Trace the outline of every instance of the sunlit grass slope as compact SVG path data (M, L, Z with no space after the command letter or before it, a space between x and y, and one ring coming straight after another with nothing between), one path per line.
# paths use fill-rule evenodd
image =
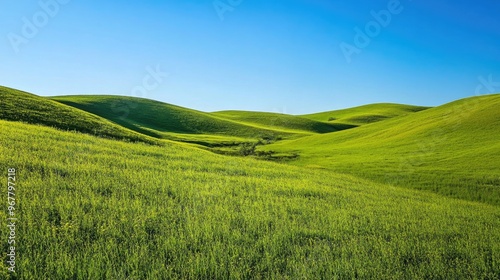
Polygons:
M159 143L153 139L124 128L105 119L57 102L25 92L5 87L0 86L0 119L30 123L35 124L41 124L65 130L74 130L99 136L104 137L120 139L131 141L141 141L149 143Z
M151 100L141 98L114 96L95 96L86 95L82 96L74 96L52 97L53 100L87 111L105 118L131 129L145 134L157 137L169 137L171 133L184 134L191 134L218 135L258 139L263 136L270 135L285 137L291 137L293 133L268 129L242 124L235 121L225 119L206 113L173 105Z
M361 125L380 121L392 118L406 115L428 109L429 107L416 106L399 104L385 103L379 103L377 104L372 104L340 110L304 115L302 117L308 118L314 120L324 122L347 124L356 125Z
M221 111L213 113L215 115L245 123L276 129L286 129L294 131L310 133L326 133L338 131L354 127L353 125L336 124L312 120L307 118L285 114L261 112L241 111Z
M16 211L19 216L16 242L18 279L396 279L499 279L500 272L500 209L495 206L452 199L429 193L397 188L320 170L313 170L242 158L223 157L204 151L166 143L164 147L115 141L43 127L0 120L0 169L17 168L16 198L19 206ZM7 279L6 263L2 262L0 272L2 279ZM7 227L1 226L0 236L8 236ZM7 252L7 242L2 242L1 251ZM6 213L0 210L0 219L6 221Z
M388 120L332 134L308 136L294 141L282 142L265 148L283 153L292 151L300 154L300 158L294 164L327 168L333 170L362 176L384 182L389 182L399 186L429 190L455 197L486 202L500 205L500 94L464 99L403 117Z

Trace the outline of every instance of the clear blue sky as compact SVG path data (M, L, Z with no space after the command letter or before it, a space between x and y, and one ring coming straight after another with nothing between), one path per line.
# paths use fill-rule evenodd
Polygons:
M218 13L212 0L188 1L130 1L58 0L66 4L49 5L44 9L38 1L1 1L0 18L0 84L43 95L88 94L102 94L137 95L136 86L142 86L146 77L148 89L144 97L205 111L231 109L284 112L298 114L322 111L379 102L390 102L423 105L437 105L474 94L481 84L479 77L492 80L494 85L480 87L480 94L500 90L500 1L487 0L471 1L452 0L434 1L401 0L399 6L390 8L391 20L382 17L382 25L377 31L372 13L387 9L398 2L366 0L337 1L331 0L220 0ZM170 74L157 85L148 76L147 67L157 68ZM370 42L355 45L356 28L364 30L367 25L371 28ZM343 42L357 48L358 52L351 54L349 63L340 46ZM53 0L42 0L43 3L58 3Z

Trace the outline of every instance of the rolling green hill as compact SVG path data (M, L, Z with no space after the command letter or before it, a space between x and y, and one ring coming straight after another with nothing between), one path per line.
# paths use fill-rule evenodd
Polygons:
M333 124L337 123L341 123L355 125L361 125L380 121L392 118L406 115L428 109L429 107L407 105L387 103L379 103L377 104L372 104L346 109L305 115L301 116L307 118L314 120L324 122L329 122Z
M124 128L100 117L88 113L59 103L54 101L25 92L5 87L0 86L0 119L13 121L17 121L54 127L64 130L74 130L99 136L125 140L130 141L140 141L148 143L158 144L159 142L149 137Z
M97 96L85 95L83 96L60 96L51 98L56 101L100 116L135 131L160 138L183 140L189 142L197 137L201 144L205 140L216 139L215 142L224 140L220 136L231 137L226 141L232 141L248 139L257 139L266 136L289 138L298 133L277 129L271 129L244 124L206 113L177 106L147 99L116 96Z
M301 117L291 115L274 113L243 111L219 111L212 114L225 118L234 120L245 123L264 127L272 129L288 129L292 131L311 133L325 133L334 132L355 127L352 125L336 124L317 121Z
M103 139L79 133L60 131L52 128L0 120L0 166L6 183L8 168L16 168L15 205L17 221L16 243L17 279L358 279L497 279L500 275L500 207L459 200L419 191L394 187L324 170L316 170L244 158L220 156L206 151L166 142L164 147ZM9 279L5 261L0 263L0 279ZM5 225L0 228L0 236L9 236L9 230ZM7 221L7 211L0 211L0 220ZM8 251L6 239L2 246L4 253ZM421 116L415 126L428 119ZM483 108L485 116L492 111ZM489 98L487 103L497 100Z
M301 156L292 164L328 169L405 187L427 190L450 196L500 205L500 94L468 98L401 117L391 119L332 134L316 135L301 138L296 140L277 143L263 148L281 153L294 152Z
M149 100L108 96L81 96L46 98L7 88L0 87L0 170L16 169L15 195L19 229L30 229L17 235L18 279L324 279L430 279L498 279L500 275L500 156L500 94L474 97L426 110L398 109L407 112L381 122L358 121L359 127L331 133L337 125L286 115L234 111L209 114ZM221 156L189 145L156 139L146 136L196 142L246 141L267 135L286 139L260 148L281 153L299 153L299 159L282 164L248 158ZM333 122L348 120L371 111L356 109ZM0 266L0 279L9 279L4 261ZM0 219L6 221L8 212L0 210ZM0 236L7 236L9 228L2 226ZM135 142L115 141L106 138L123 139Z

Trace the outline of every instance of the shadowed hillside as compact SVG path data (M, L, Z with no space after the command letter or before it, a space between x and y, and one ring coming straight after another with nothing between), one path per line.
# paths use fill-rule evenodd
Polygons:
M107 120L84 111L79 110L69 106L64 105L46 98L41 97L25 92L5 87L0 86L0 119L12 121L17 121L54 127L64 130L73 130L98 136L133 141L139 141L158 144L156 140L126 129Z
M72 96L52 97L55 101L87 111L105 118L131 129L142 133L157 137L165 137L164 133L217 135L237 137L253 138L257 138L269 135L284 137L291 137L294 133L257 127L236 122L237 121L228 120L206 113L177 106L147 99L129 97L111 96L86 96Z
M221 111L213 113L215 115L245 123L276 129L288 129L294 131L313 133L326 133L339 131L355 127L354 125L348 125L336 123L335 124L312 120L307 118L285 114L261 112L239 111Z

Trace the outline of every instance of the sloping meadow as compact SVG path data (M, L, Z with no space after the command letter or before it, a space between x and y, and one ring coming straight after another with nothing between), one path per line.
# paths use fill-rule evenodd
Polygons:
M166 143L164 147L108 140L73 132L65 132L45 127L0 120L0 168L6 179L8 168L17 168L16 192L18 205L17 254L17 278L22 279L243 279L282 278L295 279L374 278L398 278L402 279L455 278L498 279L500 274L500 209L495 206L458 200L374 183L344 175L249 159L225 157L178 144ZM1 226L0 236L8 236L8 227ZM8 251L6 239L2 244L3 253ZM6 220L6 212L1 210L0 219Z
M494 205L500 205L500 124L500 94L473 97L456 101L441 106L344 131L334 133L304 137L293 141L284 141L262 148L280 153L294 152L300 155L298 160L290 162L295 165L324 168L401 187L417 189L433 192L452 197L488 203Z

